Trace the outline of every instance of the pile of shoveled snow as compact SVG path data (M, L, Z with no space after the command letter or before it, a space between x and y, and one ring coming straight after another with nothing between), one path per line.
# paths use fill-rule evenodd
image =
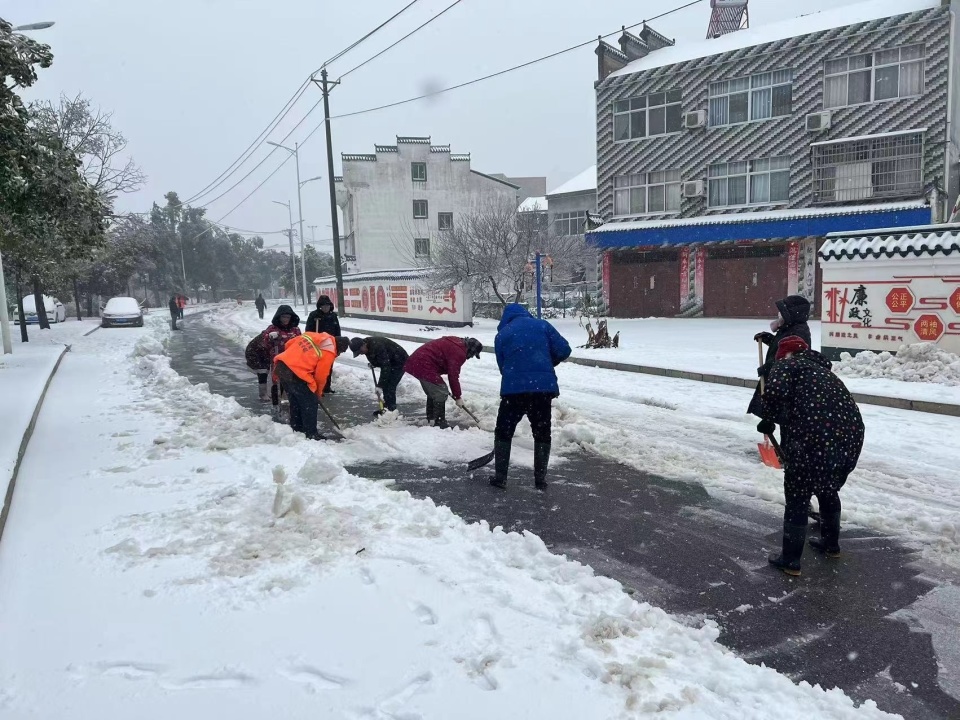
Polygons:
M896 355L886 352L862 352L855 356L843 352L840 361L834 364L833 369L839 374L847 377L892 379L909 382L936 383L953 386L960 385L960 356L942 350L935 343L921 343L910 345L902 345Z

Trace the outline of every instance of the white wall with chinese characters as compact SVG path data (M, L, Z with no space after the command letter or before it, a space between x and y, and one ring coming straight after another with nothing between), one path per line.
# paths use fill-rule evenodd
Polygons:
M337 308L339 312L355 317L462 327L473 323L473 306L471 289L461 284L451 288L439 289L431 288L429 281L421 272L397 272L365 273L352 276L345 275L343 279L345 312ZM335 305L337 296L335 278L320 278L315 281L317 294L329 296Z
M821 301L821 345L826 356L836 358L843 351L854 353L865 350L896 352L900 346L931 341L949 352L960 354L960 254L911 256L904 258L886 258L864 257L828 260L820 258L823 274Z

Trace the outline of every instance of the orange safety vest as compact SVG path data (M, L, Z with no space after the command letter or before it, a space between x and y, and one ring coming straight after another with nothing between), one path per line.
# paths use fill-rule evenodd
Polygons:
M334 361L337 356L335 338L327 333L306 332L287 341L284 351L275 357L275 362L282 362L298 377L308 384L312 392L322 397L324 387L331 372Z

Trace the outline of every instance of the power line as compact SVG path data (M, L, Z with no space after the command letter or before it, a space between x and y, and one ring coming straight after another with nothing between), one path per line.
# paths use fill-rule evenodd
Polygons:
M309 86L310 82L307 78L270 122L267 126L241 154L238 158L233 161L219 176L197 193L181 204L187 204L193 202L211 192L222 184L237 169L243 165L268 136L290 112Z
M266 162L279 148L273 147L263 159L242 177L221 194L201 205L194 207L206 208L213 204L231 192L248 178ZM319 99L286 135L281 138L281 143L288 139L314 111L321 103L323 99Z
M339 119L386 109L413 102L472 85L522 69L590 45L597 41L597 37L521 64L478 78L430 93L400 101L358 111L332 116L331 119ZM657 20L701 3L706 0L692 0L685 4L612 32L600 36L600 38L607 38L618 34L624 29L633 29L654 20ZM260 183L238 203L219 219L218 223L238 209L277 173L293 155L289 155ZM325 123L321 122L311 130L305 138L300 141L300 147L304 146L308 141ZM337 58L347 51L340 52Z
M338 76L340 80L384 54L442 16L457 5L464 0L455 0L454 2L441 11L430 18L419 26L379 52L358 65Z
M395 107L431 97L472 85L516 71L582 48L593 44L598 38L591 39L552 53L488 75L459 84L403 100L357 111L332 116L331 119L340 119L378 111ZM688 8L706 0L693 0L686 4L613 32L601 35L599 39L611 37L626 29L631 29Z
M391 22L420 0L412 0L399 11L355 42L329 59L316 71L311 75L311 79L315 75L322 69L346 54L358 46L373 35Z

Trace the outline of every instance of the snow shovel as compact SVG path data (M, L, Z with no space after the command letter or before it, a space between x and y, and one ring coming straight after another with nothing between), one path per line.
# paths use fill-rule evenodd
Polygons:
M765 465L775 469L781 469L782 465L780 460L781 454L780 448L775 438L771 435L764 435L764 443L758 443L758 449L761 460ZM763 346L762 341L758 340L758 353L760 365L763 365ZM765 379L762 375L760 378L760 395L763 396L765 389Z
M320 408L336 429L341 438L343 438L342 429L336 420L319 399L318 400L318 405Z
M474 459L467 464L467 470L470 471L476 470L490 463L495 458L495 451L488 452L489 453Z
M378 400L379 410L380 415L384 414L385 408L381 391L377 384L378 383L375 371L373 367L371 367L371 372L374 382L376 395Z

